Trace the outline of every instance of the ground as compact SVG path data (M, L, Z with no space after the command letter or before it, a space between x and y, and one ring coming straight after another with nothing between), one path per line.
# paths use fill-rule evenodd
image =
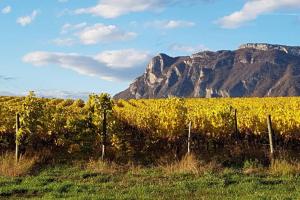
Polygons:
M260 173L248 174L243 173L238 169L224 169L220 172L205 172L200 174L188 173L167 173L160 167L134 167L124 170L116 170L100 172L96 172L83 167L77 164L65 164L63 165L49 166L38 171L34 174L18 177L0 177L0 199L23 199L27 198L36 199L190 199L284 199L300 199L300 176L290 175L271 175L267 173Z

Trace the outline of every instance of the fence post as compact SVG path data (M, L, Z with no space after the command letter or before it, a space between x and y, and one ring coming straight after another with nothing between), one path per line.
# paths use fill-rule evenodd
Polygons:
M191 141L191 128L192 122L189 123L188 137L188 152L187 152L189 156L190 154L190 149L191 143L190 145Z
M102 152L101 159L104 160L105 154L106 136L107 138L107 123L106 114L106 110L104 110L103 113L103 121L102 128L103 126L102 145Z
M16 144L15 149L15 160L17 164L19 160L19 141L18 141L19 139L18 132L20 128L20 116L18 112L16 115L16 133L15 138L16 136L15 142L15 146Z
M270 154L272 160L274 156L274 152L273 139L273 131L272 126L271 115L269 115L267 116L268 132L269 138Z
M238 136L238 122L237 119L238 121L237 116L237 109L234 109L234 119L235 133L236 139Z

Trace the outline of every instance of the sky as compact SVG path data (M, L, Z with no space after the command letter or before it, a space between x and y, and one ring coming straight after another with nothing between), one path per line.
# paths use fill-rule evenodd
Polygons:
M113 95L127 88L129 84L133 82L135 78L143 74L151 58L159 53L163 53L173 56L189 55L202 51L233 50L245 43L265 43L300 46L300 0L42 0L0 0L0 95L25 94L29 91L35 91L38 95L56 97L79 97L92 93L108 92Z

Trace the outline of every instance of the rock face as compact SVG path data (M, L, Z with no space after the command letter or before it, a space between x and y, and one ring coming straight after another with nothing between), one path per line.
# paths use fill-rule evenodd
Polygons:
M116 99L147 98L163 98L171 96L186 97L244 97L285 96L300 96L300 47L292 47L280 45L260 44L244 44L234 51L223 50L215 52L207 51L197 53L190 56L182 57L171 57L164 54L160 54L151 60L144 74L136 79L126 90L114 96Z

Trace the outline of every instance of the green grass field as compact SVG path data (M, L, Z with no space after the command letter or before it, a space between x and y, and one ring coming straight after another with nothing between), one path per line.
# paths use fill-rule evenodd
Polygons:
M129 167L128 169L97 172L93 170L89 170L80 164L67 165L49 166L40 170L34 175L30 175L18 177L0 177L0 199L101 199L300 199L300 177L293 175L282 175L278 176L263 172L257 174L247 175L240 170L236 169L224 169L218 172L205 172L200 174L190 173L168 173L160 167Z

